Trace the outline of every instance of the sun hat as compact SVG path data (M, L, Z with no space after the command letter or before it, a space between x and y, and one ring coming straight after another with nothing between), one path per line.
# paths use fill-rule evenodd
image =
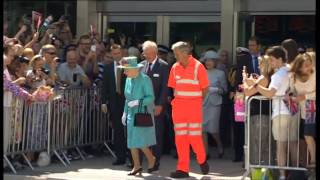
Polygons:
M139 64L138 65L137 57L131 56L129 57L124 57L120 62L121 65L117 66L117 68L130 69L140 68L144 66L145 65Z
M215 60L219 60L220 57L219 56L217 52L211 50L206 52L205 53L202 59L201 57L201 59L203 62L207 60L208 59Z

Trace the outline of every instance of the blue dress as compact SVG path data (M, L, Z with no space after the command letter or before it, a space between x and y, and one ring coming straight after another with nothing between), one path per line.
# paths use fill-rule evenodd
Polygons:
M128 107L128 102L135 100L143 100L142 105L147 106L148 112L152 114L153 120L154 125L154 95L152 83L148 76L140 72L136 78L127 78L124 93L126 98L124 111L126 112L127 116L127 145L129 149L134 148L142 148L154 145L156 144L155 130L154 126L150 127L136 127L132 124L134 124L134 117L138 110L138 106L132 107L133 108ZM144 113L144 107L143 110Z

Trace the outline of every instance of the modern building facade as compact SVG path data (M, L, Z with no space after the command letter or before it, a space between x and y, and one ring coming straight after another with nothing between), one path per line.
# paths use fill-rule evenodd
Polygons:
M267 46L280 42L286 38L295 38L300 44L313 45L315 40L314 36L315 32L315 0L307 0L303 1L297 0L192 0L151 0L147 1L137 0L121 0L91 1L77 0L77 21L82 23L77 23L77 34L81 34L88 30L90 24L96 24L100 33L106 38L112 34L134 34L142 38L155 40L160 44L169 45L178 40L187 40L193 42L195 47L198 52L210 47L227 49L231 54L236 46L246 46L248 38L254 35L258 36L262 39L262 43Z
M246 46L247 40L251 35L257 35L262 39L262 43L266 46L277 43L288 37L295 38L300 44L313 45L315 40L315 6L316 0L230 0L93 0L39 1L33 0L27 1L16 0L12 1L4 1L4 9L10 21L9 28L11 35L17 32L17 19L23 14L30 14L34 10L39 12L46 16L53 13L56 21L60 15L66 14L70 15L70 24L73 34L77 37L90 31L90 25L95 25L104 39L121 34L125 34L128 36L136 36L141 40L150 39L162 44L170 46L174 42L180 40L186 40L193 43L196 51L200 52L207 48L212 47L216 49L222 48L227 50L232 53L236 46Z
M286 38L295 38L299 44L314 46L315 42L315 20L316 0L201 0L78 0L56 1L4 1L4 9L11 20L9 27L12 36L17 30L17 18L25 13L29 13L33 10L43 13L45 17L50 14L54 14L56 21L62 13L70 15L70 23L71 29L76 38L90 31L90 25L96 26L97 31L101 34L103 39L116 38L123 33L128 37L133 37L143 40L149 39L161 44L169 46L176 41L183 40L192 42L195 49L198 54L207 48L224 49L228 50L231 55L230 62L235 64L234 51L237 46L247 46L247 41L251 36L256 35L261 39L264 46L268 46L279 43ZM230 144L230 122L221 122L221 129L222 139L225 144Z

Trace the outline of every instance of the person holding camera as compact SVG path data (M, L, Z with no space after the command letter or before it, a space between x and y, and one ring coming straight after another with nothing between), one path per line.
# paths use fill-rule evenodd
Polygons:
M77 52L75 49L69 49L66 53L66 62L61 64L60 65L57 72L58 77L59 81L60 81L70 86L71 87L82 87L80 86L86 87L90 87L91 83L89 79L80 65L77 64L78 57Z
M12 81L12 74L9 73L8 66L12 63L14 56L14 54L13 45L7 44L5 44L3 48L3 91L3 106L4 110L3 119L3 152L6 153L9 147L10 139L12 135L11 130L10 130L12 126L11 122L12 120L12 113L14 113L10 110L13 108L13 102L12 102L14 97L20 99L24 100L28 102L32 102L34 100L34 96L28 92Z
M47 79L49 78L48 73L49 72L45 71L44 64L45 63L41 55L35 55L31 60L29 64L32 69L27 71L26 78L27 83L26 83L29 88L29 92L33 94L40 88L47 85ZM41 144L45 143L45 142L47 138L47 122L44 118L47 112L45 111L39 111L34 117L32 120L30 119L31 122L26 122L31 125L32 131L28 132L29 134L28 133L29 142L31 142L32 146L32 148L37 150L41 148ZM30 160L32 161L34 157L34 153L28 153L27 155ZM39 108L44 108L45 104L39 104Z
M44 86L46 85L46 81L48 78L48 76L45 71L44 66L44 61L41 55L35 55L31 60L29 64L32 69L27 71L26 77L27 79L27 84L29 85L31 89L29 90L32 92L36 91L40 86Z
M47 83L50 85L55 85L55 82L57 78L56 69L57 71L57 63L55 60L57 54L57 50L54 45L48 44L46 45L45 45L41 48L40 53L43 59L44 59L45 65L44 63L44 68L48 70L49 74L49 78Z
M26 57L22 56L15 56L15 57L12 62L8 65L8 70L12 78L12 82L21 87L23 87L26 83L26 72L28 69L28 65L30 60Z
M96 49L96 45L92 44L92 43L91 39L89 35L84 35L80 37L78 44L78 52L79 56L78 63L83 69L91 81L93 82L95 78L98 74L99 73L99 69L97 61Z
M56 36L57 35L51 34L49 35L50 39L50 44L54 46L55 47L57 56L61 58L62 57L63 49L63 41Z
M59 18L59 19L57 23L56 24L58 32L57 33L57 37L61 40L63 45L67 45L71 43L72 39L72 33L70 27L68 23L69 16L63 15Z

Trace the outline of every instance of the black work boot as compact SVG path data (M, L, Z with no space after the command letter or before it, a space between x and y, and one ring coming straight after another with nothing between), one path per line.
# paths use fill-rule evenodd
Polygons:
M186 172L180 170L176 170L176 171L171 173L170 176L172 178L188 178L189 176L190 175Z
M204 174L204 175L209 173L209 165L206 160L203 164L200 164L200 166L202 174Z

